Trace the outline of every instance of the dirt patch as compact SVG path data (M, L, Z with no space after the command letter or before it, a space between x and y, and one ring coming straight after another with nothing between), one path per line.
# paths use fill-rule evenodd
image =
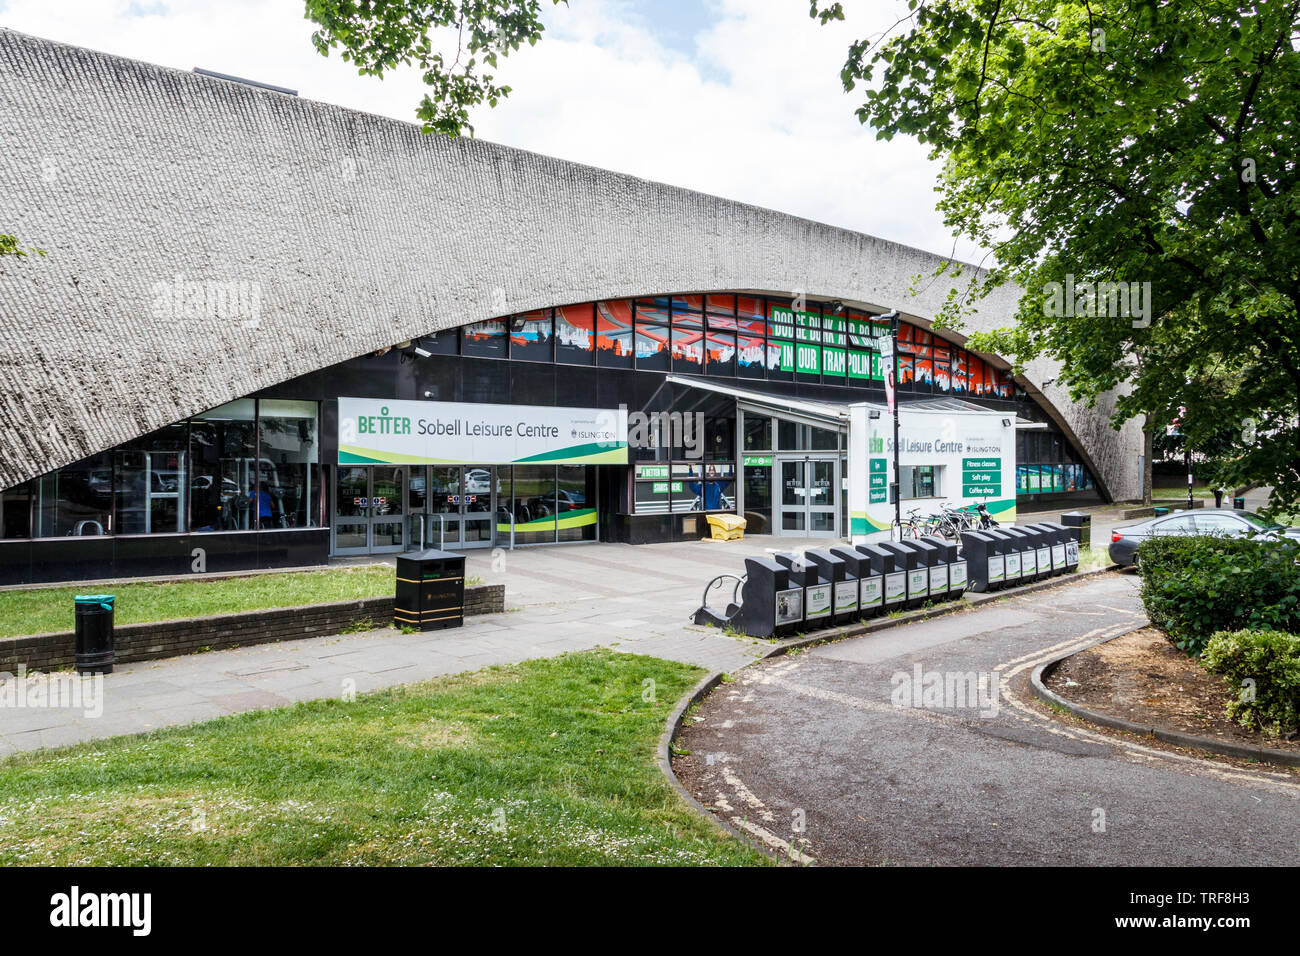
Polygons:
M1209 673L1199 663L1170 644L1159 630L1148 628L1121 637L1068 658L1057 666L1045 683L1048 688L1065 699L1111 717L1226 742L1300 753L1300 738L1272 737L1228 720L1224 711L1234 691L1221 676Z

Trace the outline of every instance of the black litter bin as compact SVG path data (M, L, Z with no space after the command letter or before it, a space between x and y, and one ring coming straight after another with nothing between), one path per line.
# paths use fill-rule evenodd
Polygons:
M1090 549L1090 531L1091 515L1076 511L1062 514L1060 523L1071 530L1071 535L1081 548Z
M107 674L113 671L115 656L113 635L115 595L78 595L74 597L75 615L75 665L78 672Z
M412 627L424 631L462 626L464 614L464 555L432 549L400 555L397 560L394 620L397 627Z
M1245 499L1244 497L1234 497L1232 507L1236 510L1245 510L1246 506Z

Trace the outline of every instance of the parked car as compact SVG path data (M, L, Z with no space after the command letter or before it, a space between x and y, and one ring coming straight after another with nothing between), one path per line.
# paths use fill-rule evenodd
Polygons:
M540 505L546 509L546 513L564 512L581 508L585 506L585 497L582 493L561 490L557 493L551 492L542 495L535 499L535 506Z
M1197 509L1176 511L1149 519L1138 524L1113 528L1108 552L1112 561L1122 566L1137 566L1138 560L1136 553L1139 544L1148 537L1171 535L1213 535L1233 537L1255 536L1270 540L1277 540L1284 537L1300 540L1300 528L1288 527L1268 521L1251 512L1229 509Z

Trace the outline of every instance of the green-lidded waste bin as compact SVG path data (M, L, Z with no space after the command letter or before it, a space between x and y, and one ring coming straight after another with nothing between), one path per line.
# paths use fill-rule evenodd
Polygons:
M1167 507L1155 507L1153 510L1155 516L1165 515L1169 514L1171 509Z
M113 671L115 655L113 638L115 595L97 594L93 595L78 595L74 597L75 615L75 665L78 673L107 674Z
M1232 507L1236 510L1245 510L1246 504L1244 496L1240 497L1234 497Z

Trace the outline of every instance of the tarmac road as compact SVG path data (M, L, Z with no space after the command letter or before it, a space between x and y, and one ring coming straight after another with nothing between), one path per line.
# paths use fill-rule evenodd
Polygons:
M1205 760L1067 724L1026 703L1032 667L1072 648L1145 624L1133 574L1107 575L755 664L713 692L688 721L679 745L691 752L673 764L686 787L714 812L799 862L824 864L1073 865L1293 865L1300 861L1300 775ZM926 697L927 671L964 678ZM983 678L981 699L965 680Z

